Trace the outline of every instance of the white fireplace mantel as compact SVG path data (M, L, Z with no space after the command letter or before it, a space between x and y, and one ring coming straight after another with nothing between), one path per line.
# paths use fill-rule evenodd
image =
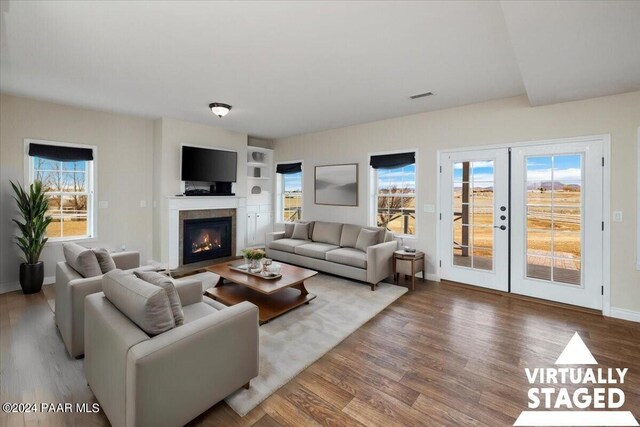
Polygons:
M194 210L223 209L236 209L236 255L239 255L241 250L245 248L246 236L246 222L247 218L246 201L245 197L225 196L174 196L166 198L166 204L168 211L167 220L168 232L167 236L168 240L168 260L169 268L173 269L179 267L179 211Z

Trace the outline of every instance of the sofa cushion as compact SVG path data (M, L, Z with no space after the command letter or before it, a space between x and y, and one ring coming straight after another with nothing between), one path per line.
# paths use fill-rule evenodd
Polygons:
M341 237L343 224L341 223L336 223L324 222L316 221L314 225L312 236L312 241L322 243L327 243L333 245L340 245L340 241Z
M107 249L102 248L98 249L92 249L95 255L101 270L103 274L116 269L116 265L113 259L107 250Z
M146 282L164 289L167 294L176 326L181 326L184 322L184 317L182 304L173 280L165 275L155 272L135 271L134 275Z
M360 232L355 247L360 250L366 252L367 248L370 246L376 245L378 243L379 235L380 234L378 230L368 230L363 228Z
M99 276L103 274L95 254L92 250L72 242L63 244L63 252L66 262L84 278Z
M188 306L184 307L184 323L187 324L201 318L217 312L218 310L209 304L202 302L200 303L192 304Z
M294 229L295 223L285 223L284 238L292 238L293 233Z
M278 239L273 241L269 243L269 249L277 250L285 252L294 253L294 248L297 246L309 243L311 242L309 240L293 239L288 239L284 238L282 239Z
M324 260L327 252L331 250L338 249L340 246L324 243L312 242L314 243L308 243L301 245L295 247L294 253L300 255Z
M306 223L295 223L291 238L295 239L304 240L308 239L310 225Z
M148 335L153 336L174 328L175 322L171 309L169 299L165 290L157 286L153 285L120 270L115 270L104 275L102 282L103 291L107 299L120 311Z
M360 268L367 269L367 257L366 253L358 249L352 248L340 248L338 249L332 250L326 253L326 260L328 261Z

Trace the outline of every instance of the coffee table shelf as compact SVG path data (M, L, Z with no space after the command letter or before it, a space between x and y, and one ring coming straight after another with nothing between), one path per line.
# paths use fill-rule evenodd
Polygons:
M244 301L248 301L259 307L259 319L261 325L316 298L316 295L310 294L303 295L299 290L292 288L287 288L273 294L264 294L243 286L232 284L207 289L206 293L208 296L226 305L234 305Z
M243 272L236 271L232 268L237 261L231 261L219 264L207 267L207 270L219 275L220 279L217 285L206 290L206 295L226 305L234 305L244 301L249 301L258 307L260 324L265 323L312 300L317 296L308 292L304 285L304 281L316 275L318 272L287 264L281 263L281 273L282 277L278 280L269 280L259 276L247 274Z

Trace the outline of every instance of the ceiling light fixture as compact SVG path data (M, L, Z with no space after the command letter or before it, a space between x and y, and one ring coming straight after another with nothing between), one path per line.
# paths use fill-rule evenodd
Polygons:
M222 103L213 103L209 104L209 106L213 114L217 115L220 119L221 118L227 115L231 109L231 105L226 104Z

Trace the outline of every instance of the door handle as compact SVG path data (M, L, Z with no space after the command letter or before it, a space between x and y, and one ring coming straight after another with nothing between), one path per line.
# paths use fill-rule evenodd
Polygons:
M494 228L499 228L501 230L505 230L508 228L504 225L499 225L501 226L494 226Z

